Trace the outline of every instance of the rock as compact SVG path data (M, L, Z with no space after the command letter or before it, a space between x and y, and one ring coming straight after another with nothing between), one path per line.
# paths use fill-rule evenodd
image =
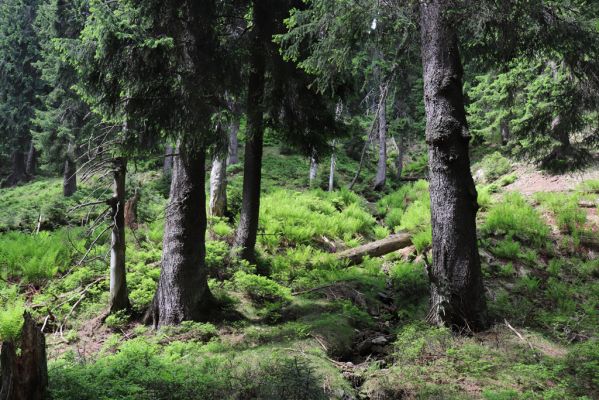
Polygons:
M388 343L388 341L386 337L384 336L379 336L371 340L371 343L374 345L383 345Z

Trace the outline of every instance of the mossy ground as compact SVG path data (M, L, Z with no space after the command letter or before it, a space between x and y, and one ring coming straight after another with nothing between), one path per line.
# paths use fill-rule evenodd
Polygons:
M41 180L0 194L7 202L0 215L0 226L19 231L0 235L2 277L0 334L8 336L18 322L10 311L24 302L45 325L50 363L50 391L54 399L346 399L357 398L382 399L591 399L599 397L599 311L599 261L584 239L598 236L597 208L579 208L579 201L598 201L597 182L588 182L566 196L542 194L531 197L504 193L507 169L479 188L483 207L478 220L481 253L492 326L485 332L454 332L424 324L428 308L428 289L423 257L430 245L427 185L423 181L391 189L386 196L365 195L376 203L343 189L330 193L307 187L308 161L296 155L282 155L272 146L265 153L263 206L259 241L260 267L270 272L268 277L255 276L256 267L231 259L228 246L233 236L234 221L219 219L210 221L207 262L211 277L210 285L221 306L223 318L205 323L188 323L155 331L140 323L141 316L151 300L158 280L166 186L158 174L147 172L134 173L131 179L143 188L139 228L127 234L128 285L133 308L130 314L118 314L101 321L107 300L107 236L98 240L93 251L80 263L92 239L83 228L57 228L37 236L31 234L32 217L18 217L27 223L17 223L14 216L38 213L38 194L59 200L59 180ZM380 238L396 230L408 230L419 238L415 247L349 267L331 252ZM241 183L240 166L229 166L230 196L233 212L239 203ZM341 157L339 183L346 185L357 162ZM368 170L360 184L366 188L372 171ZM54 228L73 221L57 220ZM88 195L92 188L84 188L80 196Z

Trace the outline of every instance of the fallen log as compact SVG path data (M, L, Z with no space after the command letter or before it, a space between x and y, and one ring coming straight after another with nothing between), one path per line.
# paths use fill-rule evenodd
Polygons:
M42 400L46 398L48 378L45 343L45 338L39 327L32 318L29 313L25 313L23 327L19 338L15 343L6 341L2 343L0 356L1 370L0 400Z
M410 234L405 233L399 233L390 236L387 238L373 242L354 248L346 250L337 254L338 259L348 260L351 265L359 264L366 256L373 257L379 257L411 245L412 243Z
M586 201L582 200L578 202L578 206L582 208L594 208L599 207L599 202Z

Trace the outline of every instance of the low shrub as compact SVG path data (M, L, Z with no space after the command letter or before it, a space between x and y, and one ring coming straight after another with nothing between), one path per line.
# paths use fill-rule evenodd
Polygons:
M481 160L480 165L484 172L485 180L488 182L492 182L496 180L500 177L512 171L512 163L505 157L500 153L496 151L486 156Z
M242 271L237 271L234 276L234 281L235 287L244 293L249 299L258 304L273 303L291 301L291 293L290 289L280 285L271 279L261 276L246 273Z

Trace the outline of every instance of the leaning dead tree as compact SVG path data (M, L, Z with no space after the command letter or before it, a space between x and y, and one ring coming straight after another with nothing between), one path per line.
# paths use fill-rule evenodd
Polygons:
M123 126L103 126L100 134L90 136L85 154L80 157L87 159L80 168L83 183L93 179L96 187L86 202L78 205L69 211L89 207L88 216L97 215L91 222L86 218L81 223L87 227L86 234L91 238L91 243L86 250L77 265L83 264L91 253L94 247L107 232L111 231L110 260L110 295L109 299L110 312L126 309L130 306L127 292L125 258L126 249L125 232L126 184L127 158L120 156L115 156L116 150L120 147L118 132ZM104 206L103 211L97 212L98 206ZM109 194L112 186L112 196Z
M44 335L29 313L25 312L22 330L17 340L2 342L0 355L1 373L0 400L42 400L46 398L48 382L47 362Z

